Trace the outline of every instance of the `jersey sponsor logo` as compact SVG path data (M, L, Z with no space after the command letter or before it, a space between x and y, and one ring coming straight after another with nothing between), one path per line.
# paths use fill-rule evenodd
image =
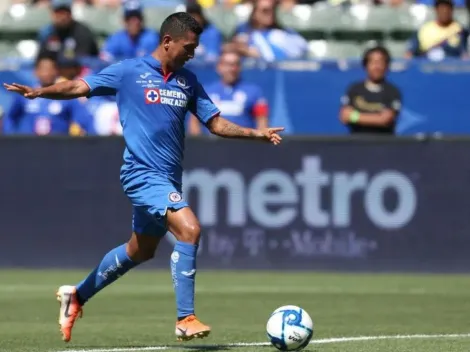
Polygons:
M148 104L156 104L160 103L160 94L158 89L146 89L144 90L145 96L145 103Z
M182 76L177 76L176 79L177 84L182 87L185 88L187 86L187 82L185 78Z
M183 92L175 90L161 89L152 89L148 88L144 90L146 104L161 104L185 108L188 103L187 96Z
M182 195L177 192L171 192L169 195L169 199L170 201L175 203L183 201L182 200Z

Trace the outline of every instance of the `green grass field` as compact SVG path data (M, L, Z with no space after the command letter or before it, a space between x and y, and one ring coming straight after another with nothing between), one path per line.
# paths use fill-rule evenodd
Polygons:
M58 285L76 283L86 273L74 271L33 271L9 270L0 272L0 351L10 352L81 351L156 351L158 346L169 346L168 350L215 351L276 351L271 346L230 346L234 343L266 342L265 325L270 313L279 306L289 304L299 305L309 312L315 323L314 341L305 351L344 352L354 351L405 352L470 352L470 325L470 278L465 276L438 275L352 275L303 273L229 272L198 272L196 305L198 317L212 326L213 332L209 338L188 343L177 343L174 337L175 305L169 272L133 271L98 295L86 305L83 318L77 323L71 344L64 344L60 338L57 322L58 304L55 300L55 291ZM394 338L379 340L375 336L416 335L455 335L437 337L427 336ZM336 341L329 338L368 336L373 338L361 341Z

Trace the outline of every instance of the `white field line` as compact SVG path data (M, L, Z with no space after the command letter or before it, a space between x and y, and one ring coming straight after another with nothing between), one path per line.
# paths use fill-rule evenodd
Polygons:
M428 290L424 288L395 289L393 288L362 288L331 286L291 286L283 287L242 285L234 286L209 286L199 285L195 288L197 293L219 294L268 294L289 293L322 294L346 294L367 295L372 294L395 295L456 295L450 291ZM160 286L156 283L153 285L140 284L130 285L121 285L106 290L106 294L114 294L118 295L127 294L142 294L146 293L163 294L169 294L174 292L173 287L165 284ZM0 285L0 294L5 293L15 293L20 294L24 293L31 294L31 292L55 292L58 286L39 284L24 284Z
M92 349L80 349L74 350L70 349L59 351L57 352L130 352L157 351L175 349L210 349L234 347L245 347L270 346L270 343L266 342L245 343L240 342L238 343L203 345L190 345L182 346L180 345L168 346L130 347L126 348L114 348ZM349 342L371 341L382 340L399 340L422 339L451 339L470 338L470 333L466 334L427 334L405 335L362 336L352 337L327 338L323 339L312 340L310 344L327 344Z

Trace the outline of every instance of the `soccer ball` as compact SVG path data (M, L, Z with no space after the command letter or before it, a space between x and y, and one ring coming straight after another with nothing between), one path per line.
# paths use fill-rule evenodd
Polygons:
M313 323L311 318L307 312L301 308L293 305L289 305L280 307L273 312L268 320L266 328L268 337L273 346L282 351L298 351L306 347L310 341L313 335Z

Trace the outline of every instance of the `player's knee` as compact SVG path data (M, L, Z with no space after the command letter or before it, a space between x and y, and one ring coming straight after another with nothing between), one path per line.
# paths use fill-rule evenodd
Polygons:
M201 230L199 223L193 223L187 225L184 230L177 239L182 242L193 244L198 244L199 242Z

